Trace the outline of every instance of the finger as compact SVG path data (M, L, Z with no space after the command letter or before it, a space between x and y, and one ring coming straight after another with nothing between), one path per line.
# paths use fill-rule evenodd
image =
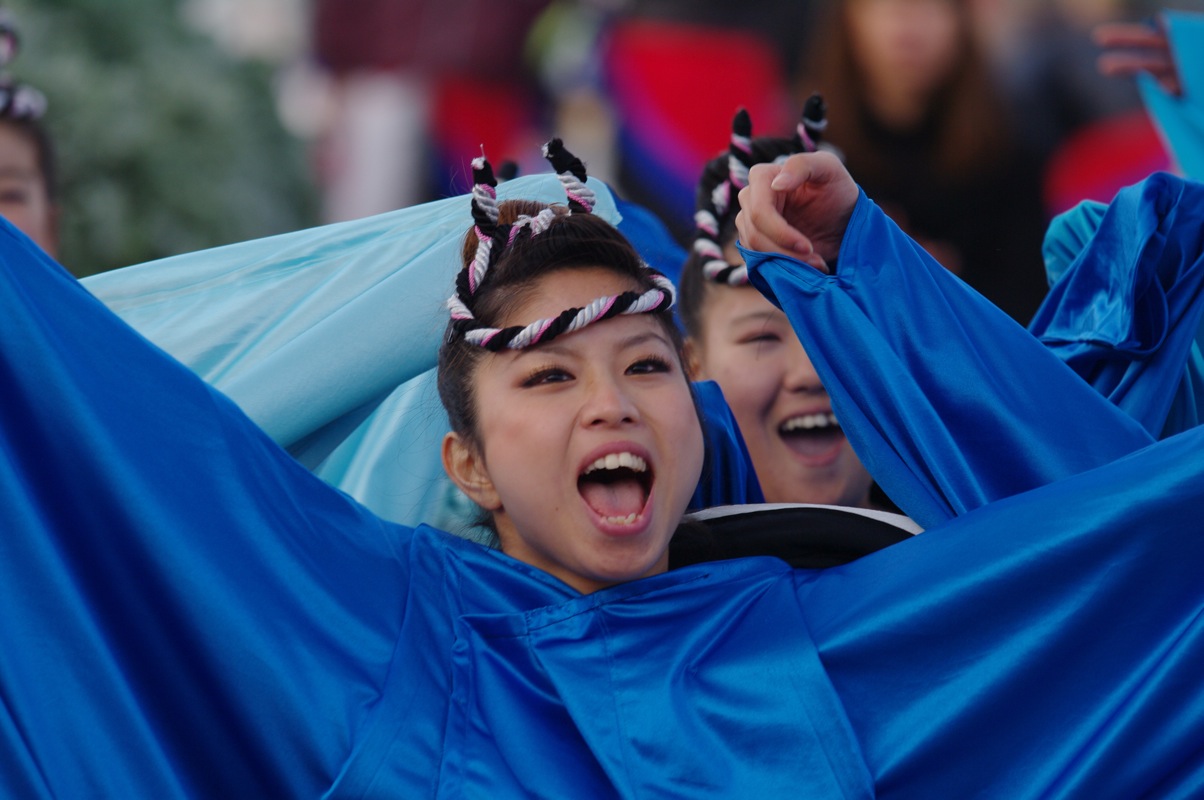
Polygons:
M776 252L795 257L812 253L811 241L788 222L780 213L785 201L782 194L772 189L771 184L776 175L763 170L758 177L751 172L749 185L742 189L739 196L741 211L737 218L737 226L743 245L764 252Z
M1101 73L1111 76L1135 74L1139 72L1148 72L1157 77L1164 77L1174 73L1174 66L1169 58L1135 53L1110 53L1099 56L1097 65Z
M1144 48L1162 50L1168 50L1168 44L1165 35L1160 31L1147 25L1132 23L1107 23L1096 27L1091 34L1096 44L1105 48Z
M784 171L787 175L789 185L795 182L786 164L759 164L750 169L748 185L740 192L739 198L742 209L750 212L745 216L746 224L751 240L768 249L794 255L811 253L810 240L788 222L782 214L787 202L785 193L776 188Z
M736 217L737 229L740 243L747 248L762 252L773 252L797 258L811 255L812 249L810 241L780 218L754 220L755 213L743 208Z
M1125 53L1111 53L1100 56L1096 63L1099 73L1108 77L1129 77L1143 72L1152 75L1169 94L1180 95L1181 87L1177 71L1174 64L1169 58Z
M800 240L790 239L786 245L772 232L768 233L757 227L750 220L748 212L743 209L737 215L736 222L739 244L748 249L768 253L775 253L798 259L810 255L810 245L803 236Z
M780 192L789 192L801 187L808 183L819 183L827 180L832 165L828 162L834 157L825 152L797 154L778 164L765 165L776 168L770 185L773 190Z

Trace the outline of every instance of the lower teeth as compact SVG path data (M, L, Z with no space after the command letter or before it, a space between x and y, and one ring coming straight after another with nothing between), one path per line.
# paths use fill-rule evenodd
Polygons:
M618 525L629 525L634 523L638 516L638 514L634 512L624 517L606 517L605 519L607 523Z

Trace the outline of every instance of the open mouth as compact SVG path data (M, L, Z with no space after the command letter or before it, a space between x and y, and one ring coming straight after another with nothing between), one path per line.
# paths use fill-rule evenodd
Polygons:
M820 458L830 455L844 442L845 436L833 412L818 412L793 416L782 423L778 428L779 435L790 449L797 454L809 458Z
M588 506L605 522L617 526L633 525L640 519L647 504L653 481L652 471L644 458L629 452L619 452L600 457L586 467L578 479L578 490Z

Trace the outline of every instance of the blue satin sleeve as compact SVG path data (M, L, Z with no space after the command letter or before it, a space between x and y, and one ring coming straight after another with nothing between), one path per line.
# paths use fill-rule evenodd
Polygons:
M1095 388L1157 438L1199 425L1204 397L1204 358L1201 354L1201 319L1204 309L1204 184L1159 172L1133 187L1124 188L1107 207L1085 203L1054 219L1045 242L1047 269L1053 279L1051 291L1028 328L1045 346Z
M827 275L787 257L742 250L754 284L789 317L831 397L835 411L864 465L901 509L926 529L988 503L1112 461L1153 441L1138 424L1094 391L1021 327L936 262L862 193L849 221L835 274Z
M300 466L228 400L134 332L5 222L0 222L0 642L0 797L317 797L334 780L352 747L358 726L391 666L410 588L412 530L383 522Z
M810 577L800 589L800 604L819 653L875 779L876 798L1190 798L1204 793L1204 692L1199 665L1204 661L1204 544L1199 519L1204 483L1204 428L1194 428L1098 468L979 508L901 544Z

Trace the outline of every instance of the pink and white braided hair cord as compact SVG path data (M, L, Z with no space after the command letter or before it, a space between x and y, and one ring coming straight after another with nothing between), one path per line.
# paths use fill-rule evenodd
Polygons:
M617 303L629 295L617 295L597 298L584 307L573 311L572 318L557 332L570 333L609 316L637 314L670 308L675 300L675 286L668 279L650 270L650 278L655 286L641 294L619 311L614 310ZM480 176L472 190L474 216L479 219L474 229L478 238L478 246L472 262L467 266L469 291L474 295L485 277L492 260L495 238L480 227L480 216L496 226L499 216L495 189L492 183L492 171L483 156L473 161L474 175ZM576 207L580 213L591 213L596 201L596 195L572 169L564 169L557 172L571 207ZM507 349L522 349L539 343L555 323L563 321L564 313L556 317L538 320L518 330L503 346ZM510 228L506 244L511 245L522 228L530 228L532 237L544 232L558 215L551 207L534 216L523 215ZM466 342L488 348L498 336L509 329L480 327L466 330L463 335ZM476 318L457 292L447 300L450 316L455 320L468 322ZM564 161L567 153L557 139L544 146L543 152L554 164Z
M630 305L614 316L638 314L670 307L675 299L675 290L672 282L662 276L653 274L652 280L658 286L645 292ZM586 306L576 311L571 321L561 333L571 333L606 317L620 296L616 295L596 298ZM560 318L554 317L536 321L526 326L505 345L506 349L522 349L539 343L548 328ZM466 341L485 347L504 329L494 328L477 328L464 333Z

